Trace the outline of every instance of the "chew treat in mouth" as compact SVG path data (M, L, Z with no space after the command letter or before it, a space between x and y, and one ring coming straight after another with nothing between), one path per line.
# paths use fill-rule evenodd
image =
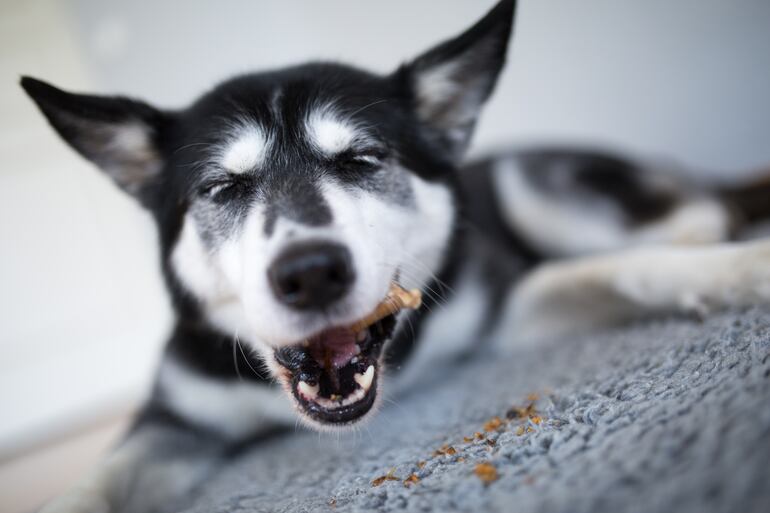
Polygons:
M284 374L285 384L289 389L300 409L313 420L326 424L338 424L354 422L370 410L375 400L380 355L385 342L391 337L396 323L396 314L404 309L418 309L421 303L421 293L417 290L408 291L393 283L387 295L369 315L347 326L331 327L298 344L275 350L275 361L288 371Z
M355 332L359 332L378 321L403 309L417 309L421 306L422 297L421 292L416 289L408 291L395 284L391 284L390 289L386 297L371 314L350 326L350 329Z

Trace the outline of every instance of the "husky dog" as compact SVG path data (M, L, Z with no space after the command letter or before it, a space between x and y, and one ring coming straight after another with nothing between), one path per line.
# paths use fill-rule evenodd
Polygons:
M71 94L29 77L20 83L63 139L151 212L159 230L163 273L177 314L152 395L122 443L84 482L46 507L45 512L160 512L189 492L217 464L247 443L256 443L298 417L316 429L333 430L360 422L376 412L387 369L404 368L400 386L418 386L414 370L467 351L469 341L526 341L658 312L706 312L712 308L768 302L770 293L770 243L729 241L740 229L770 213L770 185L758 183L730 190L711 190L677 180L656 168L594 151L552 148L531 149L461 165L475 125L505 62L515 7L514 0L502 0L476 25L383 76L340 64L315 63L241 76L225 81L184 110L165 111L129 98ZM422 308L398 311L358 330L350 328L380 305L393 283L424 293Z

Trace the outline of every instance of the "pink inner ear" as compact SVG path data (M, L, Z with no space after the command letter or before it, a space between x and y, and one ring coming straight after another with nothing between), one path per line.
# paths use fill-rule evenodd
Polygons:
M350 329L344 328L334 328L325 331L310 340L309 352L321 367L325 367L328 361L335 368L339 368L345 366L359 352L356 343L355 335Z

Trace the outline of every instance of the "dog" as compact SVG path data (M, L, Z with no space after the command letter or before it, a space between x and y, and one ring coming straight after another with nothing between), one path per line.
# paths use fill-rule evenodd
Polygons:
M515 1L503 0L467 31L431 49L384 76L340 64L316 63L236 77L219 85L185 109L166 112L134 99L68 93L30 77L20 83L61 137L151 213L158 227L162 268L177 317L150 398L123 441L89 477L44 508L45 513L160 512L184 497L215 467L247 444L263 442L298 418L316 430L338 430L361 422L375 414L389 370L396 388L419 387L419 369L473 352L476 344L504 346L558 336L657 313L706 313L715 308L768 303L770 294L770 243L735 240L770 213L770 182L760 181L730 188L705 187L681 179L657 165L581 148L531 148L464 164L463 159L481 111L503 67L513 24ZM423 304L415 310L398 309L357 330L350 328L380 306L393 284L422 293Z

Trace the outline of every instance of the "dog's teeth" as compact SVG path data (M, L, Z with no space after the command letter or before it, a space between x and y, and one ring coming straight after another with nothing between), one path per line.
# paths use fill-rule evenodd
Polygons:
M356 343L355 350L355 354L359 354L361 353L361 349L359 345L357 344Z
M374 368L371 364L363 375L358 373L354 374L354 379L358 384L364 391L368 391L371 386L373 380L374 374Z
M363 330L361 331L360 331L356 334L356 338L357 342L362 342L366 340L367 336L367 330Z
M350 360L350 363L354 364L358 363L358 358L359 357L355 356Z
M300 393L304 396L309 399L314 399L317 397L319 390L319 385L312 386L307 383L301 380L298 385L298 389Z

